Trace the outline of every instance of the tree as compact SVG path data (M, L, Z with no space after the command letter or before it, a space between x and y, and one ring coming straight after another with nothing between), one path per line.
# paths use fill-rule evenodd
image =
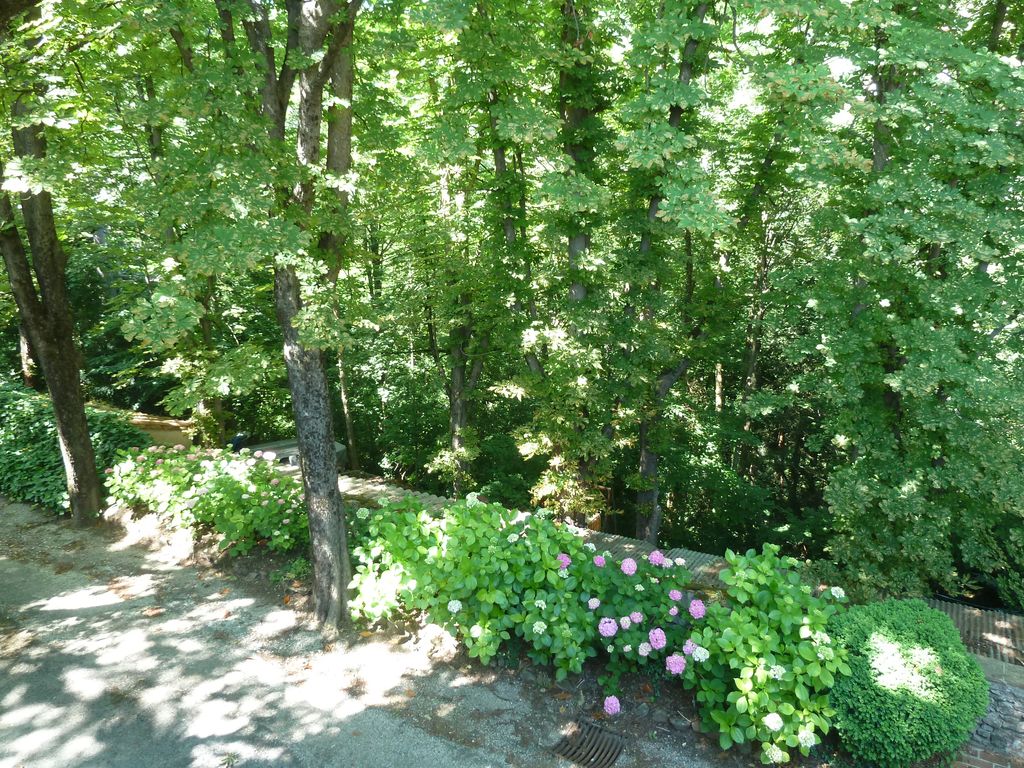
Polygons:
M22 26L12 34L7 20L0 18L0 42L7 58L5 91L14 99L10 105L13 157L0 162L0 246L11 289L17 304L20 325L39 361L53 405L72 516L77 524L84 524L99 511L102 496L80 382L80 356L75 344L74 326L67 294L67 258L58 234L46 165L47 145L44 122L49 116L46 83L30 74L49 54L34 26L43 22L40 13L33 12ZM29 252L24 247L10 196L11 192L19 194L23 221L29 244Z

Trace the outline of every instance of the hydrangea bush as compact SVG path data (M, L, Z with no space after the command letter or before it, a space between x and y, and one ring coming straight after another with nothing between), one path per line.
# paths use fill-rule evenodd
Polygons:
M710 657L698 674L692 667L685 671L686 684L695 687L705 727L718 728L720 744L726 749L738 743L760 742L762 763L789 762L795 749L804 755L829 731L834 713L827 696L838 675L850 675L845 652L826 633L826 624L846 598L838 586L818 594L801 579L800 564L793 558L779 558L777 545L765 545L761 555L751 550L744 555L726 552L728 566L719 576L727 586L728 604L709 604L704 625L689 638Z
M609 691L618 691L620 678L624 673L657 670L671 676L682 675L695 645L686 645L691 623L697 618L689 612L689 602L684 597L684 592L691 579L682 560L672 561L659 551L655 551L640 559L627 558L617 564L606 554L592 556L590 565L598 571L598 596L583 595L597 622L598 641L608 656L605 675L601 676L601 683ZM704 616L697 608L703 604L695 600L694 613Z
M580 538L546 514L524 515L495 504L485 504L472 495L434 516L412 497L396 503L383 500L380 510L359 510L356 516L369 517L368 540L355 550L356 563L351 606L353 614L373 622L400 609L426 611L432 620L458 633L471 655L487 663L497 654L502 644L514 636L523 641L532 660L555 666L558 678L581 671L583 662L595 654L591 613L579 594L596 594L596 570L584 567L588 552Z
M286 551L309 544L308 523L299 479L276 471L273 463L256 453L193 449L180 446L170 448L152 446L145 450L131 449L120 454L120 461L106 471L109 504L154 512L182 527L214 531L222 535L221 548L234 555L246 552L259 544L277 551Z

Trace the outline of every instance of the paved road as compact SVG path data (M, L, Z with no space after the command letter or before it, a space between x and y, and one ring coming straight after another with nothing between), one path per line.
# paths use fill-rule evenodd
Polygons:
M0 505L0 768L217 768L241 766L380 768L431 766L450 768L565 766L544 750L578 711L544 703L542 688L528 689L512 674L453 663L437 663L425 639L366 638L325 652L319 634L302 626L299 614L230 580L171 562L167 551L149 551L125 544L114 531L76 530L24 505ZM618 766L709 766L663 738L624 754Z

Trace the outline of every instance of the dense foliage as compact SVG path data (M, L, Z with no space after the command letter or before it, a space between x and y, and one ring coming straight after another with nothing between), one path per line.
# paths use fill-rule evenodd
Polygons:
M988 687L979 665L964 646L950 617L918 600L889 600L855 607L830 619L829 628L838 643L848 650L852 676L837 680L831 696L836 712L836 722L844 749L856 759L883 768L907 768L936 756L949 758L967 740L988 707Z
M760 555L751 550L744 555L727 552L728 567L719 576L726 586L727 602L711 604L702 628L692 639L710 652L708 663L685 679L697 689L697 699L708 730L718 732L722 748L745 742L760 742L760 758L763 763L789 762L795 749L804 755L829 732L834 714L828 693L842 676L850 674L845 651L826 633L826 625L846 596L842 588L831 588L818 595L803 581L797 560L779 557L777 546L766 545Z
M618 678L625 672L643 670L653 663L655 673L681 674L686 664L683 652L689 621L682 592L690 578L684 567L658 553L643 561L614 561L608 553L599 554L574 531L545 512L528 515L481 502L473 495L433 515L414 499L384 504L377 510L359 509L355 534L364 540L357 549L352 610L365 620L376 621L397 612L425 612L434 621L449 628L466 645L469 655L487 663L512 642L521 644L536 663L554 666L558 678L581 672L584 661L601 654L609 673L602 679L609 693L617 691Z
M119 454L117 463L106 470L110 503L141 512L152 512L179 527L193 529L196 533L213 532L220 537L220 548L233 555L244 553L259 544L275 551L288 551L309 545L309 536L301 484L294 475L283 474L275 468L274 463L257 454L235 453L226 450L152 446L146 450L133 449Z
M0 382L0 492L10 499L37 504L50 509L66 511L69 502L52 410L48 398L16 385ZM148 445L149 437L131 425L125 415L116 411L87 408L91 437L98 461L104 466L111 465L120 451Z
M1024 293L1024 6L999 0L784 0L633 0L354 2L337 43L286 53L300 4L279 2L84 0L44 4L0 33L0 166L17 233L26 230L18 201L45 190L53 199L88 390L118 404L192 415L210 446L239 431L259 440L292 432L279 328L274 319L275 270L291 270L301 284L301 340L328 360L339 430L353 461L433 491L478 491L512 506L540 503L581 519L601 514L608 528L713 552L777 542L789 553L832 560L855 594L996 591L1004 603L1024 608L1024 367L1019 297ZM0 301L5 369L18 367L18 317L8 300ZM34 121L46 137L45 157L17 152L8 130ZM305 107L276 124L274 109L302 101ZM276 107L259 94L284 87Z

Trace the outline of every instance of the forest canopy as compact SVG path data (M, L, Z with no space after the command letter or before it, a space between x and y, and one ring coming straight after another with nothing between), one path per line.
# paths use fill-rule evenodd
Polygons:
M295 387L324 360L330 404L323 432L347 444L350 466L452 496L474 491L510 506L544 505L612 531L715 553L775 542L792 554L822 560L863 590L905 594L993 592L1006 605L1024 608L1024 5L1003 0L697 0L528 0L332 3L291 0L17 1L0 13L0 218L6 270L0 308L4 376L14 379L32 361L28 348L75 337L85 397L132 409L192 417L205 444L221 446L237 432L251 442L305 434L291 414ZM45 294L44 264L64 271L69 312L24 336L33 311L16 254L20 246ZM51 208L53 237L39 223Z

